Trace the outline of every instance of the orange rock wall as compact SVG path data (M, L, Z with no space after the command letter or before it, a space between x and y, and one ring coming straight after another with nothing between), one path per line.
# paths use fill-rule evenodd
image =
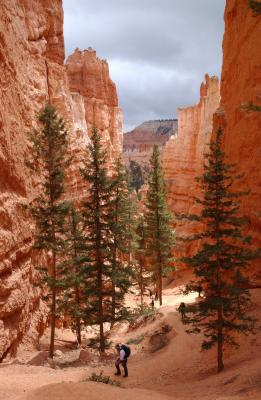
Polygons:
M261 152L261 111L248 110L245 106L252 103L257 106L261 107L261 16L255 16L246 0L227 0L225 12L225 32L223 42L223 61L221 85L221 107L215 118L215 127L224 126L224 148L230 162L237 163L239 172L244 173L244 177L237 186L237 190L251 190L250 194L242 199L242 213L250 217L250 226L247 232L252 235L255 245L261 247L261 217L260 213L261 199L261 168L260 164ZM260 262L258 262L253 275L261 280Z
M101 133L105 145L109 152L111 157L122 151L122 142L123 138L122 131L122 114L121 110L118 106L118 101L116 87L110 78L109 73L108 61L97 58L95 49L89 48L83 51L76 49L74 53L68 57L66 64L66 69L71 92L80 94L84 100L86 122L90 133L95 125Z
M0 360L7 352L14 353L19 343L28 335L36 339L43 329L45 322L46 309L40 298L39 289L34 287L35 266L40 264L39 256L32 251L34 226L26 208L37 192L37 182L39 171L32 172L25 164L30 155L31 146L26 135L36 126L36 115L46 102L53 104L66 119L69 133L70 148L74 155L74 162L69 172L69 192L71 197L77 197L83 192L82 184L78 168L89 139L88 134L88 116L89 111L86 107L86 100L80 93L71 93L64 63L63 14L61 0L6 0L0 2ZM121 113L116 104L117 97L115 88L110 80L110 86L114 89L114 100L103 99L103 107L117 110L117 117L113 123L118 125L112 133L113 137L112 144L118 152L121 145ZM95 81L96 76L84 77L86 82L90 81L101 88L105 81ZM99 107L94 110L93 118L99 120L101 111ZM104 76L107 73L104 62ZM100 64L97 59L96 67ZM90 73L87 69L84 74Z
M174 213L182 213L186 214L195 212L197 208L195 201L195 196L199 195L199 189L197 184L195 178L201 174L203 169L203 155L210 140L213 126L213 115L219 106L220 96L219 81L217 77L210 77L206 74L205 82L201 84L200 91L200 102L194 106L178 109L178 132L176 136L171 137L166 144L162 154L163 169L166 182L168 200L170 208ZM197 230L197 224L191 222L184 221L177 222L176 231L177 236L189 234ZM177 241L176 251L178 255L190 254L195 248L195 243L184 245Z

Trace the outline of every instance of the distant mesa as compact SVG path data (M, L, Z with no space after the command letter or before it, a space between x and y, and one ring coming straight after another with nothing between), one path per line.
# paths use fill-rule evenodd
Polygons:
M150 154L152 150L154 145L158 145L161 149L169 139L172 136L177 134L178 123L177 119L161 119L157 120L153 120L147 121L138 126L133 130L124 134L123 143L123 151L125 156L129 155L132 156L139 155L139 153L146 153Z

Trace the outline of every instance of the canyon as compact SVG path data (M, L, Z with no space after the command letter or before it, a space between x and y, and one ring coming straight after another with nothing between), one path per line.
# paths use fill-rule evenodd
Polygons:
M93 125L97 126L102 135L102 140L109 153L108 164L121 153L123 145L125 159L132 158L138 162L147 164L154 144L160 145L162 152L162 160L170 209L175 213L192 213L197 210L195 199L200 190L194 178L202 173L203 156L212 135L220 125L224 131L224 147L229 161L238 163L244 176L238 189L251 189L251 193L243 199L242 210L249 218L250 223L247 232L253 236L255 245L260 245L260 215L258 211L261 202L260 177L261 78L260 73L261 45L261 32L260 15L256 15L245 0L227 0L225 15L225 32L223 44L223 64L221 81L216 77L205 76L205 81L201 84L199 103L193 106L178 109L178 120L160 121L148 121L126 135L123 143L122 124L122 112L118 105L117 90L109 75L108 63L98 58L92 47L80 52L78 48L64 63L63 12L61 0L7 0L0 3L0 280L0 361L8 353L14 356L20 342L35 341L42 334L46 323L46 308L38 288L34 287L35 269L42 261L33 248L34 226L27 207L37 194L38 186L38 171L32 174L26 163L31 151L31 144L27 134L38 128L37 114L46 102L53 104L65 119L69 133L70 151L74 156L74 161L67 172L68 196L74 200L84 195L84 188L79 171ZM187 226L176 221L176 234L181 235L197 232L198 224L190 222ZM193 254L197 245L177 243L176 255ZM260 268L255 263L252 275L254 284L260 284Z
M26 163L30 156L32 146L27 135L38 128L37 115L45 103L51 103L65 119L69 135L69 147L74 156L74 161L68 172L67 183L70 198L75 199L82 195L83 190L79 169L87 146L92 125L96 125L102 133L103 140L108 149L111 159L121 151L122 141L122 114L118 104L116 89L109 76L108 66L106 62L97 58L95 52L91 49L81 52L77 49L64 65L63 9L61 0L8 0L0 3L0 229L0 361L7 353L14 355L19 344L27 339L36 342L43 332L46 322L46 307L41 298L39 288L34 286L35 276L35 267L41 265L42 261L33 248L33 238L34 226L27 207L37 194L39 170L32 173Z

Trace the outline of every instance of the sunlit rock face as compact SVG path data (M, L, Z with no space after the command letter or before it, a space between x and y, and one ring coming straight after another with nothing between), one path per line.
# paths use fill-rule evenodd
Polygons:
M260 247L261 218L260 214L261 196L261 169L260 165L261 143L261 71L261 17L254 14L249 5L249 1L241 0L227 0L225 12L225 32L223 42L223 60L221 86L221 106L214 119L215 130L221 125L224 129L224 148L231 163L238 163L238 172L244 173L244 177L237 183L236 190L251 190L250 194L242 198L242 213L249 217L250 223L246 233L252 234L254 246ZM251 269L253 284L257 282L261 283L261 277L260 262L256 262Z
M118 98L115 83L110 79L109 72L108 61L99 59L96 55L96 51L89 47L87 50L81 51L76 49L74 53L68 57L66 64L66 69L71 92L78 93L84 98L85 112L86 123L90 132L94 126L100 131L105 145L110 154L110 157L113 157L122 150L122 112L118 105Z
M8 353L14 354L19 344L28 337L33 337L35 341L46 325L46 308L41 300L39 289L34 286L35 276L35 266L42 264L39 255L32 250L34 226L26 205L36 196L41 171L31 172L26 163L31 153L31 145L27 134L37 127L37 115L42 107L48 102L54 105L66 121L69 137L69 149L74 161L67 173L68 198L77 199L83 195L84 188L79 169L86 152L86 147L89 142L89 128L92 122L97 122L99 128L103 126L102 132L105 136L105 142L110 140L110 158L120 152L122 139L121 122L121 112L117 105L117 96L115 87L108 77L108 65L97 60L95 66L98 70L95 76L95 69L83 71L84 81L91 82L90 86L98 89L92 96L90 103L77 90L71 93L64 61L63 17L62 0L6 0L0 2L0 360ZM105 98L98 94L103 93Z
M169 206L172 212L185 214L197 212L198 208L194 198L201 193L195 178L201 174L203 170L203 162L204 154L210 141L213 127L213 115L219 106L220 98L219 81L217 77L210 77L206 74L205 82L201 84L200 91L200 102L194 106L178 109L178 132L176 136L171 137L165 146L162 156L163 169L166 182L166 186ZM199 225L191 222L184 221L176 223L176 232L177 236L187 235L198 231ZM185 244L177 241L176 250L177 255L191 255L195 250L197 245L195 243Z

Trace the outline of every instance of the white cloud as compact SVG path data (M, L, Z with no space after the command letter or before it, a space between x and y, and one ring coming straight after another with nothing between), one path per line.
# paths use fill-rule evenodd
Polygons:
M67 54L71 53L76 47L83 48L90 46L95 48L99 57L108 59L111 75L117 86L120 101L124 114L124 119L126 126L130 127L151 118L164 118L175 117L176 107L193 104L197 101L200 83L204 77L205 73L219 75L221 68L224 0L199 0L195 1L187 0L136 0L64 0L65 20L65 41Z

